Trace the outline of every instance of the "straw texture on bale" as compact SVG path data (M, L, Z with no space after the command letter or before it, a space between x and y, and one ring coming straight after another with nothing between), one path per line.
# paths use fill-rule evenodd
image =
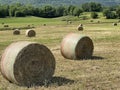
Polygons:
M4 77L9 81L15 83L19 85L26 86L36 85L41 84L46 80L50 80L53 74L54 74L55 66L55 59L53 55L49 49L45 46L41 44L35 43L35 42L19 41L21 42L16 42L9 45L5 50L2 55L1 60L1 72Z
M66 35L65 39L64 37L61 43L61 50L60 48L61 52L61 53L63 56L64 57L68 59L86 59L91 58L92 54L93 54L93 50L94 48L92 40L87 36L77 34L73 33L69 33L71 34Z
M20 30L19 29L15 29L13 32L13 35L20 35Z
M34 30L30 29L26 31L26 36L29 37L35 37L36 36L36 32Z

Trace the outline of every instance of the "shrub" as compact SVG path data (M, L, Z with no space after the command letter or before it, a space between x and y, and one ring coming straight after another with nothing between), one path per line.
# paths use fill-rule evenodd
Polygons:
M98 14L96 12L92 12L91 15L91 16L93 19L98 18Z

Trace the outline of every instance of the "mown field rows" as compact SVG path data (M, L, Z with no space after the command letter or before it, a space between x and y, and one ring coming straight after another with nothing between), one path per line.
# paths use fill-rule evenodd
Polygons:
M41 20L41 19L37 21L38 18L32 17L27 17L29 18L19 20L11 23L10 18L7 23L7 20L0 21L1 22L6 21L4 22L8 24L11 26L19 26L23 25L34 24L35 25L36 37L34 37L30 38L25 36L25 33L26 29L21 30L21 34L19 35L13 35L13 30L4 30L0 31L0 55L1 55L3 51L7 46L13 42L20 41L32 41L40 43L46 45L51 51L54 55L56 60L56 68L55 73L51 82L48 86L44 86L46 85L36 87L36 86L30 88L18 86L18 85L10 83L0 74L0 90L119 90L120 88L120 84L119 86L120 80L120 51L120 24L119 22L117 26L112 26L113 22L117 22L117 20L116 20L97 19L92 22L89 21L91 20L86 20L72 21L72 23L67 25L66 21L62 21L63 18L49 19L45 19ZM66 59L61 55L60 50L60 44L65 35L66 35L71 32L89 36L93 41L94 45L94 50L93 57L92 59L84 60L72 60ZM84 30L82 31L77 31L77 26L81 23L83 23ZM47 24L44 27L43 24ZM101 22L97 23L98 20ZM1 28L3 26L1 25L0 25Z

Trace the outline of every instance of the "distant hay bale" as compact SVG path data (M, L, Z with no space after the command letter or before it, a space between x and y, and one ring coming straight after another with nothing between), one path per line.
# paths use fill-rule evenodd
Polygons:
M117 23L113 23L113 26L117 26Z
M15 29L13 32L13 35L20 35L20 30L19 29Z
M120 21L120 20L118 20L118 24Z
M78 31L83 31L83 27L82 26L78 26Z
M97 23L100 23L100 21L97 21Z
M82 20L86 20L87 18L88 17L84 16L83 15Z
M27 27L31 27L29 24Z
M4 27L9 27L9 25L4 25Z
M72 24L72 21L68 20L67 19L67 24Z
M36 36L36 32L34 30L30 29L26 31L26 36L29 37L35 37Z
M78 31L83 31L83 24L80 24L78 27Z
M46 24L43 24L43 26L46 26Z
M63 56L64 57L68 59L87 59L92 57L94 47L93 44L92 40L87 36L77 34L73 33L69 33L71 34L66 35L64 39L62 40L61 45L61 49L60 47L61 53Z
M72 24L72 21L69 21L69 24Z
M3 25L4 25L4 22L0 23Z
M78 25L83 27L83 24Z
M51 79L53 74L54 74L55 68L55 59L53 55L49 49L45 46L41 44L34 42L21 41L10 44L7 48L6 48L2 55L1 60L1 72L4 77L5 78L9 81L16 84L23 86L29 86L43 84L46 80L50 80Z
M93 22L93 20L90 20L90 22Z

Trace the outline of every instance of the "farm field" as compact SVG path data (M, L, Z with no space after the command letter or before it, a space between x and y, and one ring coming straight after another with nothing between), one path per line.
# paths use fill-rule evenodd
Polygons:
M34 17L28 17L24 18L4 18L6 19L1 18L0 20L0 28L3 28L3 25L1 23L4 23L3 22L8 25L12 28L15 27L15 28L20 27L25 27L28 25L34 25L35 28L33 28L36 32L36 37L32 37L30 38L25 36L25 33L26 29L21 29L21 34L19 35L13 35L13 30L4 30L0 30L0 55L1 57L2 53L6 47L10 44L14 42L21 41L28 41L37 42L46 45L51 51L53 53L56 60L56 67L54 75L51 82L47 87L46 85L40 86L36 86L28 88L26 87L22 87L12 83L10 83L5 79L3 77L0 72L0 90L120 90L120 24L119 22L117 26L113 26L113 23L119 21L116 19L109 19L107 20L103 18L93 20L93 22L90 22L90 19L84 20L71 17L63 17L51 19L47 19ZM94 46L94 50L93 57L92 59L82 60L74 60L66 59L61 55L60 50L60 45L63 38L70 33L76 33L88 36L93 40ZM77 28L79 24L83 23L84 30L82 31L78 31ZM67 24L66 19L66 18L71 20L72 22L71 24ZM97 22L100 21L100 23ZM46 24L46 26L43 25Z

